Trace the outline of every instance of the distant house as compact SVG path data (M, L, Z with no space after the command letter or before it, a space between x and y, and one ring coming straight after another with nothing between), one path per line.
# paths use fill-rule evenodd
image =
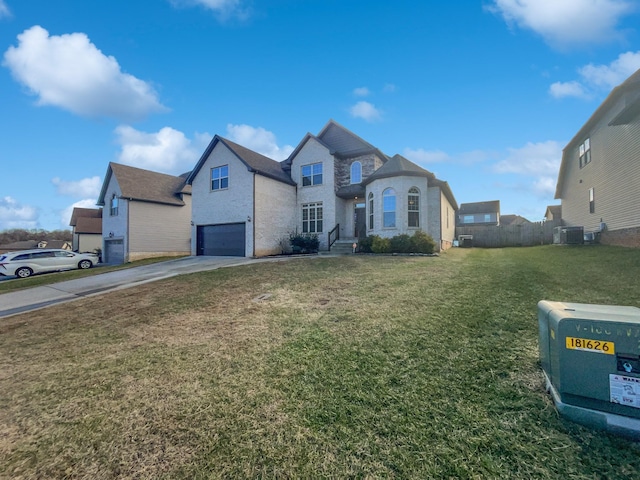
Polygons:
M191 187L185 183L187 175L173 176L110 162L107 170L97 205L104 207L102 222L103 261L107 263L122 263L150 257L189 255L191 239Z
M27 240L25 241L19 241L6 244L0 245L0 253L4 253L13 251L30 250L40 248L54 248L59 249L72 250L72 245L70 242L63 240Z
M102 209L92 209L75 207L73 210L70 222L70 226L72 226L72 235L73 233L72 246L73 250L79 252L93 252L98 249L102 249Z
M603 102L564 148L555 194L555 198L561 200L563 223L569 227L583 227L585 234L600 232L600 242L606 243L640 247L640 69L619 85L614 88Z
M546 221L560 221L562 217L562 206L560 205L551 205L549 206L548 206L545 212L544 217Z
M500 203L499 199L494 201L490 201L469 203L462 203L457 213L457 220L456 225L460 227L481 226L496 226L500 224Z
M370 235L389 237L404 233L409 235L421 230L431 235L440 249L447 249L453 244L457 204L447 182L437 179L434 174L398 155L392 158L334 121L329 121L318 135L306 134L290 156L284 162L278 162L217 135L213 139L201 157L188 179L193 190L193 208L192 253L198 255L264 256L281 252L291 233L318 234L321 250L328 250L337 237L349 246Z
M503 226L518 225L530 224L531 222L526 218L519 215L511 214L506 215L501 215L500 218L499 224Z

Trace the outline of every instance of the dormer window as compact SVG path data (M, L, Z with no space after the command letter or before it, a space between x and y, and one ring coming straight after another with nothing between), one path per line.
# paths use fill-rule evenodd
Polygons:
M356 161L351 164L350 181L351 184L357 184L361 183L362 179L362 166L361 162L357 161Z
M590 138L587 138L579 147L579 162L580 168L584 167L586 164L590 163L591 159L590 142Z

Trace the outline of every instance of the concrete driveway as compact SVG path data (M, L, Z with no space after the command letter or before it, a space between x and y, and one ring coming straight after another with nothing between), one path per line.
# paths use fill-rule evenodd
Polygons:
M288 257L257 259L239 257L219 257L195 256L110 272L23 290L0 294L0 318L38 309L52 305L118 289L127 288L145 283L183 274L254 263L270 261L280 261Z

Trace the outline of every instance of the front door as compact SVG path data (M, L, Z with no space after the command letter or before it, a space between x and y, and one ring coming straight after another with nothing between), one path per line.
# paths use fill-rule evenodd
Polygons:
M354 213L354 238L362 239L366 237L366 209L364 203L356 203Z

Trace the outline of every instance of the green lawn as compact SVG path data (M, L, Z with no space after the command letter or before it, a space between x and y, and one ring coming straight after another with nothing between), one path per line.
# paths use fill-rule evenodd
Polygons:
M439 257L354 256L257 264L178 277L5 319L0 326L0 478L371 478L640 479L640 447L635 443L576 425L559 417L544 389L538 360L536 304L540 299L640 306L640 250L598 246L572 247L549 246L517 249L455 249Z

